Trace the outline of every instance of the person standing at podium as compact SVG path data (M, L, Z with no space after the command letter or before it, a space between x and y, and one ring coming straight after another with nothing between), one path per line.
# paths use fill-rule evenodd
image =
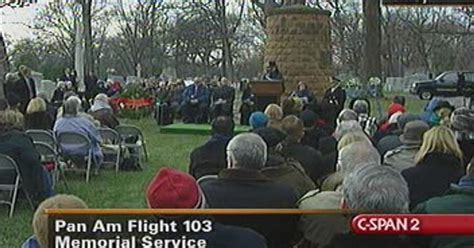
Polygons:
M283 89L284 88L283 83L283 78L284 80L282 73L279 71L278 67L274 61L270 61L262 77L263 81L266 81L277 84L282 84ZM279 102L280 96L261 95L257 95L255 101L256 99L256 110L260 111L264 111L266 107L270 104L274 103L279 104Z
M283 80L283 76L279 70L275 62L274 61L270 61L267 67L262 79L264 80L273 81L281 81Z
M186 123L201 122L205 122L204 118L206 113L208 113L210 95L209 90L203 83L202 78L196 78L193 84L189 86L184 90L182 107L183 121Z

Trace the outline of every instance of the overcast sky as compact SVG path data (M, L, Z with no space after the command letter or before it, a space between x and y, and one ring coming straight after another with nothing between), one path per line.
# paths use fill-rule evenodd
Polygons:
M34 36L32 30L23 24L27 24L29 25L33 24L34 19L37 9L45 5L46 3L52 0L39 0L37 4L22 8L16 8L6 7L0 8L0 29L9 39L13 39L15 40Z

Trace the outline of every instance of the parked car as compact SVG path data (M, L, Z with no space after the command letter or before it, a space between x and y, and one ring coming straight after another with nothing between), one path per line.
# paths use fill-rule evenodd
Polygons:
M410 93L417 95L423 100L429 100L436 96L452 97L456 96L460 96L471 97L474 93L474 71L448 71L442 73L433 80L421 81L416 82L411 85Z

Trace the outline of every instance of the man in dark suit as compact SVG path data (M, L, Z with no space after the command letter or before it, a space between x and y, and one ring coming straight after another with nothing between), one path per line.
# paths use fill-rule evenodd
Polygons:
M234 128L234 122L230 117L224 116L219 116L212 123L212 137L203 145L193 150L190 156L190 161L189 172L194 178L198 179L203 176L208 175L217 175L219 172L227 167L226 156L226 148L228 143L233 136Z
M196 78L194 84L189 86L184 90L183 97L183 101L181 111L182 111L183 119L185 123L201 122L206 122L205 117L206 113L208 113L210 93L208 88L204 84L202 78Z
M346 92L342 87L339 79L335 78L331 79L333 80L331 87L326 91L324 96L324 100L336 106L337 106L337 112L339 113L344 107L346 101L347 95L346 97Z
M296 192L289 186L277 183L265 176L259 171L265 166L267 159L267 147L265 142L261 137L256 134L250 133L245 133L238 135L231 140L227 146L227 152L228 168L223 170L219 173L218 178L206 179L201 180L200 184L205 195L210 208L295 208L297 199ZM244 218L237 216L218 216L215 221L225 224L251 228L264 236L268 242L268 247L292 247L295 234L296 235L298 216L255 216L251 218Z
M19 109L23 114L26 112L26 108L30 99L36 97L36 88L34 80L31 77L31 69L23 65L19 66L18 79L5 87L6 93L6 97L11 107L12 103L19 104Z
M212 91L212 107L211 105L213 119L219 116L233 116L233 104L235 97L235 89L229 86L229 82L226 78L222 78L218 83L216 88Z

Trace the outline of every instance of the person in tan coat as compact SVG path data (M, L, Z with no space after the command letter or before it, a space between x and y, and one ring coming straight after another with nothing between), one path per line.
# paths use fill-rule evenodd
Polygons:
M299 209L341 209L343 195L341 188L344 178L357 168L365 165L380 164L380 156L377 151L370 143L364 142L356 142L346 146L339 152L339 161L337 166L338 170L336 173L338 180L334 180L334 189L331 191L314 190L309 192L298 201L298 205ZM300 220L299 227L303 234L304 247L322 247L329 243L332 238L337 234L348 231L348 219L342 215L303 215Z

